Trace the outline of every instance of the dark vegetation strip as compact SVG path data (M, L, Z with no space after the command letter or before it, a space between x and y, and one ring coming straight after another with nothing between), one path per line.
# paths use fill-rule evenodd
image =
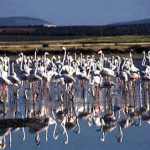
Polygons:
M0 30L0 34L3 35L7 35L7 34L11 35L15 34L16 35L43 35L54 36L58 36L62 37L62 36L66 37L67 36L71 37L76 36L112 36L131 35L150 35L150 23L143 23L141 24L136 24L118 25L114 25L96 26L65 26L51 27L35 26L17 27L1 27Z
M150 24L146 22L146 24L113 25L101 26L71 26L51 27L51 28L40 26L15 27L1 27L0 30L0 41L2 42L6 42L6 45L12 44L18 44L14 42L22 42L22 44L28 44L27 40L28 41L30 41L30 44L35 44L35 43L39 44L43 44L43 47L50 44L56 44L52 42L54 42L68 45L71 44L82 44L84 48L79 48L75 49L72 48L68 49L68 52L73 53L83 53L90 54L95 53L95 50L88 48L87 46L85 50L84 45L85 44L89 44L110 43L112 42L116 44L123 42L125 43L140 42L150 42ZM146 47L138 45L134 44L136 45L130 46L124 50L120 50L116 48L114 48L114 49L109 46L102 48L103 52L106 53L127 53L132 50L132 51L136 53L140 53L145 50L145 51L149 51L150 50L150 46L146 46ZM7 53L7 55L15 55L21 52L18 50L5 50L1 49L0 52L1 55ZM25 54L29 54L33 55L34 54L34 50L28 49L28 47L23 51ZM61 54L64 52L60 50L57 50L51 51L52 54ZM39 49L39 54L44 54L45 50L43 49ZM44 41L49 42L47 43L40 43ZM33 31L29 30L29 28L33 28ZM129 35L125 38L124 35ZM128 36L130 35L131 37ZM11 42L13 43L8 43Z

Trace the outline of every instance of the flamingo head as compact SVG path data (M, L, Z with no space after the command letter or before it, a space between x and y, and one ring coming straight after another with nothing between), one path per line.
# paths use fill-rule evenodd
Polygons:
M45 56L48 55L50 54L47 52L45 52Z
M62 50L66 50L66 48L64 47L62 47Z

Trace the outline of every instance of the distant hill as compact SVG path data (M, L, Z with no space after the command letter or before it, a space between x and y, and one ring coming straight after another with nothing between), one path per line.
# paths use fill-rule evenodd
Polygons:
M0 35L40 35L59 36L63 36L61 37L68 36L112 36L131 35L150 35L150 19L137 20L137 21L122 22L105 25L93 26L57 26L44 20L35 18L23 17L9 17L7 18L0 18ZM56 28L51 28L51 26L53 26Z
M150 24L150 18L146 19L144 19L132 21L122 22L118 22L110 24L108 25L123 25L136 24Z
M4 17L0 18L0 26L28 26L32 25L31 26L39 25L52 26L56 26L52 23L50 23L42 19L35 18L25 17Z

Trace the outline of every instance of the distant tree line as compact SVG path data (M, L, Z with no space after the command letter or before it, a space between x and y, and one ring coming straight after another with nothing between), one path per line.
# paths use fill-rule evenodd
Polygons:
M3 35L39 35L58 36L112 36L131 35L150 35L150 24L148 23L146 24L138 24L120 25L114 25L96 26L65 26L51 27L37 26L28 26L22 27L24 26L17 27L19 26L11 27L0 27L0 34Z

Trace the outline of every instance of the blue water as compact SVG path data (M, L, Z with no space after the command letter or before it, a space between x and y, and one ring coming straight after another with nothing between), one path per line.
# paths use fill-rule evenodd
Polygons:
M69 136L69 142L66 146L63 142L65 140L64 135L59 134L61 135L60 136L57 141L54 140L52 136L52 130L53 126L52 125L49 129L48 139L49 139L46 143L45 140L45 135L43 132L41 135L41 144L38 148L35 142L35 135L32 135L28 133L27 128L26 131L26 140L24 141L20 140L19 136L21 132L16 133L12 133L12 146L11 148L7 147L6 149L24 150L25 149L37 149L42 150L46 149L61 150L65 149L66 150L89 150L93 149L97 150L101 149L108 150L114 150L112 149L121 150L128 150L126 149L132 150L134 149L141 150L143 149L148 150L150 146L149 140L150 138L150 127L148 123L144 122L142 122L142 124L141 128L135 127L130 127L126 129L123 130L124 134L123 142L122 143L118 143L115 137L116 134L118 134L118 130L116 130L106 135L106 140L103 142L100 141L99 138L103 134L96 131L96 127L92 126L93 127L88 127L85 121L82 121L81 124L82 131L79 135L74 133L71 131L68 132Z

